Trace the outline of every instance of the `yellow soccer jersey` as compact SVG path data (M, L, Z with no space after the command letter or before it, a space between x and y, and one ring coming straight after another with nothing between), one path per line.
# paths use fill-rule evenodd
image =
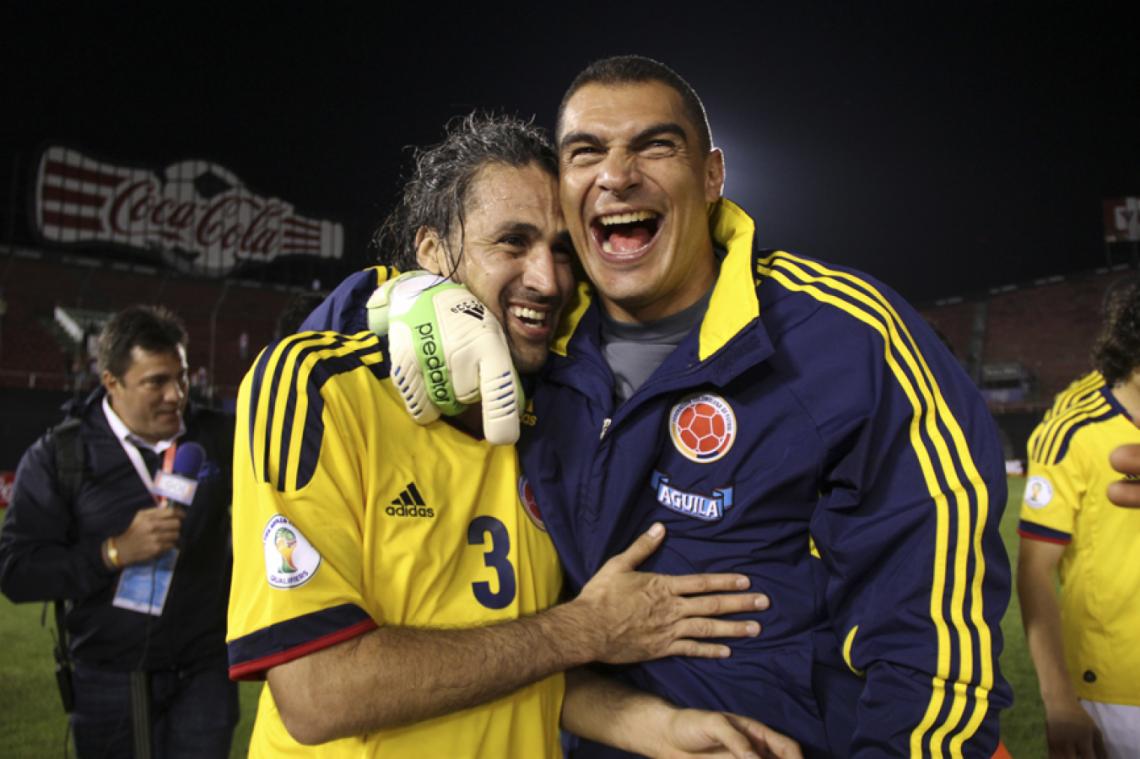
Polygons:
M261 678L267 669L385 625L472 626L519 618L555 604L562 585L556 553L532 503L522 503L524 487L514 447L494 447L439 421L423 428L412 422L388 376L384 342L367 332L348 337L326 331L295 334L264 351L243 381L238 398L233 518L234 568L227 639L232 678ZM263 690L250 747L250 756L395 757L557 757L563 678L559 674L488 704L407 727L329 743L315 749L296 744L284 729L267 686Z
M1049 412L1057 413L1065 410L1097 394L1106 384L1104 377L1099 371L1093 370L1075 380L1055 396L1053 405Z
M1121 443L1140 443L1140 432L1107 387L1099 391L1046 418L1033 433L1037 444L1032 450L1018 532L1025 538L1066 545L1059 569L1061 585L1061 611L1066 661L1078 696L1090 700L1140 706L1140 566L1140 510L1117 508L1106 499L1107 484L1121 478L1108 464L1108 454Z
M1052 406L1045 412L1042 424L1037 427L1031 435L1027 446L1030 460L1038 456L1036 449L1039 444L1040 435L1044 431L1046 422L1054 416L1078 405L1096 405L1099 401L1100 390L1105 387L1105 380L1099 371L1093 370L1075 380L1055 396Z

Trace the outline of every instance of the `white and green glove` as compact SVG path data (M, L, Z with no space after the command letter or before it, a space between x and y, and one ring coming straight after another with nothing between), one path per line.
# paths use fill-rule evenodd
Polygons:
M369 328L378 335L388 334L391 376L412 418L423 426L443 415L455 416L468 406L482 400L483 434L491 444L514 444L519 438L519 418L524 397L501 324L464 286L425 271L410 271L384 283L373 293L367 304Z

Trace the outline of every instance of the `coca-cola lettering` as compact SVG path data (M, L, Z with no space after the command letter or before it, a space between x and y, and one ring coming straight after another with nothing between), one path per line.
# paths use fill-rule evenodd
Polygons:
M177 249L181 253L173 261L214 272L227 269L243 258L270 259L281 253L340 257L343 233L339 224L297 216L291 206L279 199L262 197L249 192L231 172L206 161L182 161L157 172L104 164L65 147L51 146L41 158L35 191L36 221L43 238L63 244L102 240L157 251Z
M111 219L112 229L123 234L130 234L138 226L143 225L145 229L163 230L181 233L186 229L195 216L196 206L192 201L177 202L173 199L158 194L158 184L152 180L141 180L126 185L114 198L111 209Z
M247 204L257 209L257 205L255 201L234 195L227 195L220 197L206 208L196 228L195 239L202 246L209 247L217 243L224 249L235 249L243 231L239 221L235 219L242 205Z
M121 234L126 234L130 232L131 222L133 215L131 200L137 196L144 199L147 193L153 190L150 180L143 180L128 184L116 194L112 202L109 216L112 230ZM140 200L135 199L135 206ZM142 196L138 195L142 190ZM128 214L125 219L124 214Z
M269 222L279 220L284 217L284 209L281 204L270 202L265 205L253 219L241 239L238 249L256 254L269 256L278 247L279 232L268 226Z

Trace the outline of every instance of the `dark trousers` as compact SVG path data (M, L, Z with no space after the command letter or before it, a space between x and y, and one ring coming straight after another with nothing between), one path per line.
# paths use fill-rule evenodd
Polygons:
M197 671L159 671L150 673L152 754L155 759L203 759L228 757L233 731L239 716L237 685L229 680L225 668L220 666ZM81 759L128 759L133 756L133 741L130 694L130 673L92 667L76 662L74 677L75 706L71 718L77 757Z

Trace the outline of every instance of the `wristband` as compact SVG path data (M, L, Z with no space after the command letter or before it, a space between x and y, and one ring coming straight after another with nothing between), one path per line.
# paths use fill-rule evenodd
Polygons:
M104 545L107 558L113 569L117 570L123 568L119 558L119 553L112 536L106 539Z

